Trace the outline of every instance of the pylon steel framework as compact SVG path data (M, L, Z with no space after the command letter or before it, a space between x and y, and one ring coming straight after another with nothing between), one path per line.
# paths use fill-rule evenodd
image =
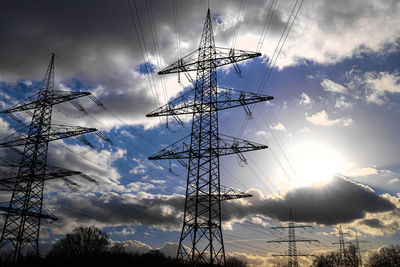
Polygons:
M276 256L284 256L288 257L288 267L298 267L298 261L297 257L302 256L307 257L312 255L304 254L298 254L297 252L296 243L299 242L319 242L318 240L301 238L296 238L295 233L295 229L298 228L312 228L312 226L310 225L295 225L294 220L293 222L293 217L291 208L290 207L289 217L289 221L288 226L284 226L272 227L270 228L274 230L281 229L288 229L288 239L282 239L267 241L267 243L288 243L288 254L283 254L273 255Z
M360 247L360 243L369 243L369 241L361 240L358 238L358 232L356 229L356 237L354 241L355 245L357 259L358 263L357 261L358 266L362 266L362 259L361 252L365 252L366 251L361 251Z
M334 242L331 244L335 245L339 244L339 262L340 266L344 266L345 252L345 244L352 244L351 242L345 241L344 236L344 234L348 234L342 231L342 228L340 224L339 231L339 242Z
M16 105L0 113L8 115L12 118L17 118L10 113L33 110L32 119L30 125L26 127L27 134L22 131L11 135L0 141L0 148L19 146L24 145L22 156L19 163L3 162L2 166L17 168L17 174L2 178L0 184L0 189L4 191L13 191L8 207L1 207L0 211L5 212L5 220L0 241L0 248L5 248L7 244L12 244L13 252L9 255L13 261L17 261L23 249L30 245L38 256L39 252L39 232L42 218L56 220L54 216L43 213L43 194L45 180L61 178L78 174L84 178L93 181L91 178L81 173L47 165L48 142L69 137L77 137L85 133L97 132L96 128L90 128L51 124L52 112L53 105L90 95L92 93L84 92L54 91L54 54L52 54L50 62L40 88L39 92ZM64 178L71 184L75 183Z
M193 114L191 134L148 158L152 160L167 159L188 159L188 165L187 183L183 223L177 255L178 259L191 264L204 263L225 265L225 254L221 223L221 201L235 198L250 197L250 195L222 187L220 183L220 156L235 154L268 148L267 146L244 140L220 134L218 127L218 111L273 99L273 97L269 96L221 88L217 87L217 67L229 64L234 64L236 70L238 67L237 62L257 57L262 54L233 49L215 47L210 10L208 9L198 49L157 73L164 74L197 71L194 89L163 106L148 114L147 117L164 116L175 116L185 114Z

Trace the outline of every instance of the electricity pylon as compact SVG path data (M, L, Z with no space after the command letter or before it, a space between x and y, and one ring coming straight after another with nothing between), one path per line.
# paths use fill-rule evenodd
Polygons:
M210 12L208 8L200 43L199 48L158 73L159 75L174 73L197 71L196 79L192 90L165 105L146 115L147 117L164 116L174 116L186 114L193 114L191 134L148 158L152 160L167 159L188 159L188 168L184 216L177 257L184 262L194 265L204 263L225 265L225 254L221 224L221 201L231 199L252 196L244 193L238 193L232 189L225 190L220 183L220 175L219 158L224 155L237 154L243 157L240 153L268 148L267 146L218 133L218 111L273 99L273 97L217 87L217 68L232 63L237 70L237 62L257 57L262 54L232 49L220 48L215 46Z
M52 54L50 62L40 88L39 92L8 109L0 113L10 115L11 119L16 117L10 113L17 112L27 112L33 110L31 123L21 132L14 133L0 141L0 148L25 145L19 164L13 167L18 168L17 174L2 181L3 188L13 192L8 207L2 207L1 211L5 212L5 220L0 241L0 248L4 248L8 244L12 245L13 251L11 255L13 262L17 261L23 249L29 245L34 249L35 253L39 256L39 232L42 219L57 219L53 216L44 214L42 209L44 185L46 180L64 177L82 173L47 166L48 142L98 131L94 128L90 128L51 124L52 112L53 105L91 95L87 92L54 91L54 54ZM12 167L13 163L7 166Z
M335 242L331 244L335 245L339 244L339 264L340 266L344 266L345 252L345 244L351 244L353 243L344 240L344 234L349 234L344 232L343 233L342 228L340 224L339 233L339 242Z
M288 243L288 254L284 254L274 255L275 256L284 256L288 257L288 267L298 267L298 261L297 257L302 256L307 257L313 255L303 254L299 254L297 253L296 244L298 242L309 242L307 243L315 242L319 242L318 240L302 238L296 238L295 233L295 229L297 228L301 228L303 229L308 228L312 228L312 226L310 225L295 225L294 220L293 222L293 217L291 208L290 207L289 220L288 226L284 226L272 227L270 228L274 230L281 229L288 229L288 239L282 239L267 241L267 243Z
M354 241L355 243L355 253L357 258L357 262L358 266L362 266L362 261L361 252L365 252L366 251L361 251L360 247L360 243L369 243L369 241L361 240L358 237L358 232L356 229L356 237Z

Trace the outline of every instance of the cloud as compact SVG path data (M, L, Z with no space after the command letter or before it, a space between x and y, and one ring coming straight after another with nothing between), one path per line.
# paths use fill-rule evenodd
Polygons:
M294 189L282 195L275 197L266 197L256 190L249 191L254 197L244 200L246 205L240 202L224 203L223 210L223 216L224 220L228 220L248 216L260 215L270 217L282 221L288 221L288 216L289 208L292 208L295 221L331 225L342 223L351 222L365 217L366 213L373 214L393 210L395 207L394 200L390 200L385 197L377 195L371 188L351 181L343 177L335 177L332 181L324 185L317 187L313 186Z
M126 186L127 189L133 192L138 192L142 191L143 192L147 191L151 189L154 189L155 187L154 185L150 183L140 182L132 182L127 185Z
M361 223L373 228L382 228L383 225L382 224L380 220L378 219L364 219L366 220L362 220Z
M228 260L229 257L234 257L246 262L247 263L249 267L258 267L279 266L283 266L287 265L288 260L287 257L279 256L274 256L272 255L277 253L270 254L272 253L267 252L267 256L265 256L255 255L251 253L246 253L233 251L231 252L226 252L226 256ZM310 259L306 257L298 257L298 262L299 266L308 266L312 263L311 259Z
M347 126L351 125L353 121L352 120L351 118L341 118L334 120L329 119L328 115L325 110L320 111L310 116L307 116L306 119L308 121L315 125L322 126L328 126L337 125L339 124L343 126Z
M367 167L365 168L359 168L351 171L346 175L354 177L359 176L366 176L379 173L377 172L379 171L375 168L371 167Z
M302 105L306 105L304 106L311 104L311 102L312 102L310 98L307 94L303 92L301 95L299 100L298 101L299 104Z
M300 129L299 132L310 132L311 131L308 127L304 127Z
M58 228L58 231L67 231L78 225L93 224L93 223L104 226L134 224L155 227L166 230L180 230L180 226L184 202L184 196L175 194L169 196L156 194L156 195L138 191L135 195L131 194L119 194L111 192L99 192L97 193L80 194L66 193L58 194L58 197L49 197L48 203L52 206L60 220L50 227Z
M123 130L122 129L121 134L131 139L135 139L136 137L132 135L132 134L125 130Z
M367 213L364 219L361 219L349 224L349 226L359 230L359 231L369 235L376 236L388 235L392 235L399 231L400 225L400 203L399 199L392 196L384 195L384 197L389 200L396 205L396 208L389 211L377 214L371 213Z
M285 48L285 56L279 63L281 66L291 64L304 58L323 64L330 64L335 63L364 51L378 51L383 48L385 44L393 42L400 36L400 30L395 28L399 21L400 10L398 2L378 2L370 0L361 2L357 1L346 1L345 3L336 1L321 1L317 4L309 2L305 2L298 19L294 26L287 44Z
M346 100L344 96L340 96L340 97L336 99L335 106L335 108L350 108L352 107L352 103L350 102L346 102Z
M371 188L351 181L343 177L336 177L330 182L319 187L312 186L301 188L296 188L279 195L264 196L259 190L254 189L247 191L254 197L222 203L222 219L225 224L229 224L258 216L263 216L282 221L287 221L289 208L292 208L295 221L330 225L341 223L350 223L360 219L371 219L365 215L372 216L395 210L397 198L377 195ZM59 217L59 221L47 226L53 229L54 233L64 233L71 230L78 225L93 225L106 226L115 225L143 225L164 230L180 231L184 205L184 196L176 194L170 195L151 194L144 192L138 192L134 195L130 194L119 194L110 192L86 193L85 194L67 193L59 193L57 197L49 197L48 203L53 209L55 214Z
M353 69L345 74L348 77L349 81L346 85L354 92L354 98L364 98L367 102L376 104L381 105L389 100L389 96L393 94L400 94L400 76L398 72L388 73L390 72L374 72L374 71L362 73L360 70Z
M164 255L175 258L176 257L179 245L179 244L171 242L166 242L160 249L159 247L160 253L161 251Z
M48 63L48 58L39 58L50 51L55 51L58 56L56 64L56 83L68 85L78 81L92 92L113 112L119 114L117 119L113 113L104 112L96 117L108 128L126 125L144 125L147 129L159 125L159 120L146 119L144 115L182 90L177 84L175 76L164 77L168 90L168 96L163 97L161 78L157 75L148 77L139 69L146 65L156 66L156 71L177 59L176 53L175 28L170 2L156 0L152 3L158 40L153 40L152 24L149 20L147 2L137 2L139 14L134 14L135 19L141 19L141 27L147 50L142 52L134 32L127 2L91 1L70 1L54 6L49 0L34 4L30 1L8 2L3 6L4 12L0 19L0 34L3 38L2 47L28 49L34 53L10 52L0 62L1 79L8 80L40 81ZM278 66L282 67L301 63L305 59L324 64L331 64L357 54L361 51L380 51L387 43L394 42L400 35L399 25L400 9L396 1L387 3L372 1L348 1L344 4L340 2L324 0L316 4L305 1L278 61ZM182 55L197 49L206 10L202 2L191 0L179 6L180 42ZM245 5L237 42L237 48L255 50L271 3L258 0ZM225 46L235 36L236 16L240 3L235 1L218 1L212 4L212 12L218 15L218 23L214 22L216 45ZM269 27L268 40L260 50L267 57L271 57L285 27L287 18L293 5L291 1L283 1L278 3ZM156 51L153 43L159 43L160 55ZM84 118L81 122L90 123L91 118ZM378 89L380 84L370 80ZM16 64L26 60L27 64ZM83 17L88 23L81 23ZM21 44L30 44L22 48ZM92 12L94 5L97 12Z
M159 170L163 170L163 167L152 162L147 160L143 160L139 158L134 157L133 160L137 165L131 170L128 172L136 175L139 174L145 174L149 168L149 167L154 168Z
M113 231L108 234L111 235L120 235L124 236L128 235L132 235L136 233L136 229L131 227L126 227L124 228L120 231Z
M118 245L122 246L125 250L126 252L130 252L145 253L150 252L148 251L152 250L154 249L150 246L149 245L137 240L133 240L117 241L111 240L110 246Z
M342 93L342 94L347 92L347 88L344 87L344 86L334 82L328 79L323 79L321 83L321 85L325 91L327 91L337 93Z
M395 93L400 94L400 76L398 73L378 72L380 73L374 72L366 72L364 76L366 86L372 91L366 98L368 102L379 104L383 104L385 95L388 93L394 94Z
M272 125L270 125L270 128L274 130L286 132L287 130L286 128L282 123L278 122Z
M389 184L398 183L400 182L400 179L398 178L394 178L390 180L389 180L388 184L389 182Z
M265 131L258 131L257 130L256 135L261 135L262 136L267 135L267 132Z
M113 166L115 161L124 157L127 150L118 148L114 151L110 151L106 149L100 151L92 150L88 150L86 147L78 145L67 145L63 142L53 142L49 151L49 163L56 166L74 170L81 171L90 176L92 175L101 179L97 182L117 182L121 176L120 175L117 168Z

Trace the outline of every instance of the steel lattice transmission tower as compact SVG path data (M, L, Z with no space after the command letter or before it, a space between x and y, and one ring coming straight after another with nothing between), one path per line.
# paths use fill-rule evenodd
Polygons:
M355 251L357 259L357 266L362 266L362 259L361 252L365 252L366 251L361 251L360 247L360 243L369 243L369 241L361 240L358 237L358 232L356 229L356 237L354 241L355 245L355 247L356 251Z
M0 207L5 214L5 221L0 241L0 248L5 248L6 245L11 244L13 249L11 256L13 261L17 261L23 249L28 246L32 247L38 256L39 250L39 232L42 219L57 219L53 216L43 213L43 196L44 184L46 180L60 178L78 174L91 181L91 178L81 173L47 165L48 143L52 141L70 137L77 137L83 134L98 131L94 128L90 128L51 124L53 105L91 95L87 92L54 91L54 54L52 54L51 60L41 85L39 92L8 109L0 113L8 115L12 118L16 118L12 113L33 111L31 123L21 132L13 134L0 141L0 148L12 148L16 146L25 146L19 163L5 163L4 165L18 169L16 174L1 180L0 189L4 191L13 191L8 207Z
M342 228L340 224L339 231L339 242L335 242L331 244L335 245L339 244L339 262L340 266L344 266L345 252L346 252L345 245L348 244L352 244L351 242L345 241L344 236L344 234L349 234L344 232L343 233Z
M298 267L298 261L297 257L302 256L307 257L312 255L304 254L298 254L296 246L297 241L298 242L319 242L318 240L302 238L296 238L295 231L296 227L298 229L312 228L312 226L310 225L296 225L293 220L293 217L291 208L290 207L289 217L289 221L288 226L284 226L272 227L271 229L275 230L282 229L288 229L288 239L282 239L267 241L267 243L288 243L288 254L284 254L274 255L275 256L284 256L288 257L288 267Z
M148 114L147 117L164 116L175 116L185 114L193 114L191 134L148 158L152 160L167 159L188 159L187 170L187 183L183 225L177 255L178 259L194 265L201 262L205 263L225 265L225 255L223 238L221 226L221 201L236 198L250 197L251 195L239 193L232 189L222 187L220 183L220 156L234 154L267 148L267 146L221 134L218 128L218 111L273 99L273 97L217 87L217 67L233 63L237 70L237 62L257 57L262 54L232 49L215 47L210 11L208 8L200 43L199 48L158 73L159 75L174 73L197 71L193 89L165 105Z

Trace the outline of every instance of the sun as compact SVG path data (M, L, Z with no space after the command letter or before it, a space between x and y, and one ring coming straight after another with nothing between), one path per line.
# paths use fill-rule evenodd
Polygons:
M300 143L294 146L292 153L294 164L294 168L296 172L295 178L293 181L293 185L297 187L302 186L325 184L337 174L346 172L348 164L343 155L341 154L335 149L326 144L314 142L303 142L305 143Z

